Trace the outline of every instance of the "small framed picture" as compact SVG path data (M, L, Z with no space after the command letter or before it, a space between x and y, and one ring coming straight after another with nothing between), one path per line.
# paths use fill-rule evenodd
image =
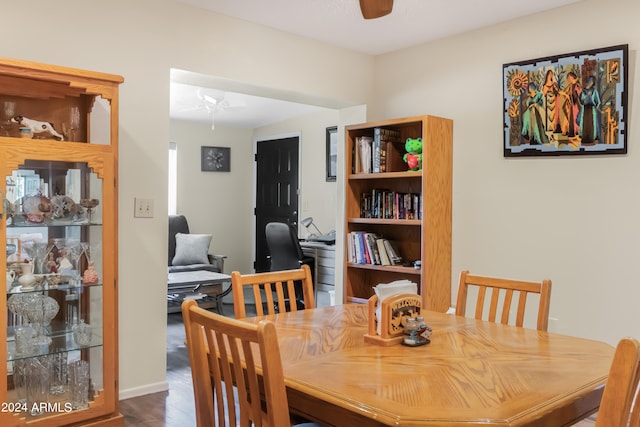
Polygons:
M338 149L337 134L337 127L326 127L326 181L331 182L335 182L337 175L337 153Z
M226 172L230 172L230 147L221 147L201 146L201 171Z

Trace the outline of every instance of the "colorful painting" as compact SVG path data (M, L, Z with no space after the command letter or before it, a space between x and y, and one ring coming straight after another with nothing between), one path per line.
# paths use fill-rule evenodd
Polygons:
M627 111L627 67L628 45L620 45L611 47L507 64L503 65L504 156L534 156L592 154L627 154L626 138L628 134Z

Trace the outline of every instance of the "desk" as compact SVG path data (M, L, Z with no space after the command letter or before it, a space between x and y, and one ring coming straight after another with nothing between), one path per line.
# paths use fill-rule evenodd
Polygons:
M364 343L363 336L367 330L367 305L350 304L244 319L252 323L266 317L275 321L279 339L289 403L293 412L333 426L529 426L552 427L569 425L595 412L598 408L614 351L610 345L601 342L481 321L453 315L423 311L426 321L433 329L431 344L415 348L398 345L385 347Z
M316 291L316 299L321 300L316 303L317 306L331 305L335 299L335 244L327 245L326 243L313 241L300 241L301 248L305 256L314 258L313 279L314 287Z
M167 298L168 308L168 313L180 312L182 302L186 299L191 298L197 301L199 306L206 309L215 307L219 314L223 314L222 307L222 298L231 292L231 276L220 273L202 270L191 271L168 273L168 294ZM227 289L223 291L223 284L229 282Z

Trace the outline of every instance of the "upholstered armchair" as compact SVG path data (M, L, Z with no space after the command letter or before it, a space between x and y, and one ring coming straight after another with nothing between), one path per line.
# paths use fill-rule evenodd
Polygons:
M208 252L212 236L207 234L190 234L187 218L183 215L169 215L168 273L203 270L223 273L225 255L213 255Z

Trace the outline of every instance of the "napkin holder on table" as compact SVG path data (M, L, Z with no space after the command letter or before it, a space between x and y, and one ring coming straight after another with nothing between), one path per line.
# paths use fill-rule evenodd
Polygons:
M401 343L404 338L404 326L407 317L415 317L420 313L421 301L421 297L416 294L396 294L386 298L380 303L381 307L379 319L376 314L378 308L379 300L377 295L370 297L368 301L368 333L364 335L365 342L383 346L389 346ZM378 335L378 326L380 326L380 332Z

